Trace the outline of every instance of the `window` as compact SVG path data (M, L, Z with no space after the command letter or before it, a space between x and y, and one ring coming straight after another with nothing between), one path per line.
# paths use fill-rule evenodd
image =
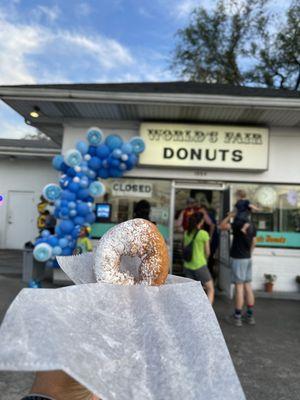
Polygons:
M284 185L262 184L242 184L232 184L231 186L233 197L233 202L232 206L234 206L236 199L235 194L238 189L242 189L246 191L248 200L260 208L258 212L252 213L252 222L256 225L258 232L257 240L258 246L273 247L281 247L300 248L300 185Z

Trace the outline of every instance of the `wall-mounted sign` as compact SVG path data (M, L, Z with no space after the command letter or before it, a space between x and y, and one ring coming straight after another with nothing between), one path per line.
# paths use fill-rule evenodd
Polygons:
M153 190L153 186L152 183L145 182L138 180L140 181L135 182L132 180L127 180L123 179L118 181L113 181L111 189L112 191L112 195L114 196L125 197L135 197L148 198L152 197Z
M142 123L140 127L140 136L144 139L146 147L144 152L140 155L140 164L145 165L168 166L202 168L216 168L250 170L266 170L268 166L269 133L268 128L235 126L201 125L156 123Z
M300 233L294 232L282 232L262 231L258 231L256 239L258 247L279 247L296 248L300 248Z

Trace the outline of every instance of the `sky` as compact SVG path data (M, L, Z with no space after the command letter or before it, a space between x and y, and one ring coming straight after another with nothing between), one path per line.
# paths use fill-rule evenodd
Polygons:
M214 0L63 0L0 0L0 85L55 83L83 83L157 81L167 81L179 79L169 69L171 53L174 48L176 31L186 25L191 11L198 5L212 6ZM2 102L0 102L0 138L21 138L27 133L32 133L33 128L26 125L21 117ZM276 5L280 8L286 0L277 0Z

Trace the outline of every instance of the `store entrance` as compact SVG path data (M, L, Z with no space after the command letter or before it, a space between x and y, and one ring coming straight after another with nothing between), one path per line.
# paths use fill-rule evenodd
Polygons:
M229 234L220 232L218 226L220 221L225 217L229 210L230 199L229 196L229 188L223 183L215 183L209 184L182 182L173 182L171 201L171 206L174 217L171 232L171 236L172 274L183 276L182 244L183 240L183 233L186 228L188 216L191 209L191 205L197 210L204 205L204 211L207 215L212 224L205 227L209 232L211 236L211 248L214 254L209 261L209 265L216 284L220 289L226 292L230 291L230 276L228 267L229 263Z

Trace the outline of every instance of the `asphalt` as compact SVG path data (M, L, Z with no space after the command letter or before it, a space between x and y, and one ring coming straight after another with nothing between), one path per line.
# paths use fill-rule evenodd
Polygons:
M232 311L232 302L221 297L217 297L214 308L230 353L238 375L248 400L293 400L300 399L300 302L295 300L289 300L258 298L255 309L255 313L257 324L253 326L245 325L238 327L230 325L226 322L226 318ZM26 284L21 282L21 266L22 260L20 252L0 251L0 319L2 319L7 309L17 294ZM0 400L18 400L27 393L33 379L33 373L13 372L0 372ZM43 287L56 287L48 283L44 283Z

